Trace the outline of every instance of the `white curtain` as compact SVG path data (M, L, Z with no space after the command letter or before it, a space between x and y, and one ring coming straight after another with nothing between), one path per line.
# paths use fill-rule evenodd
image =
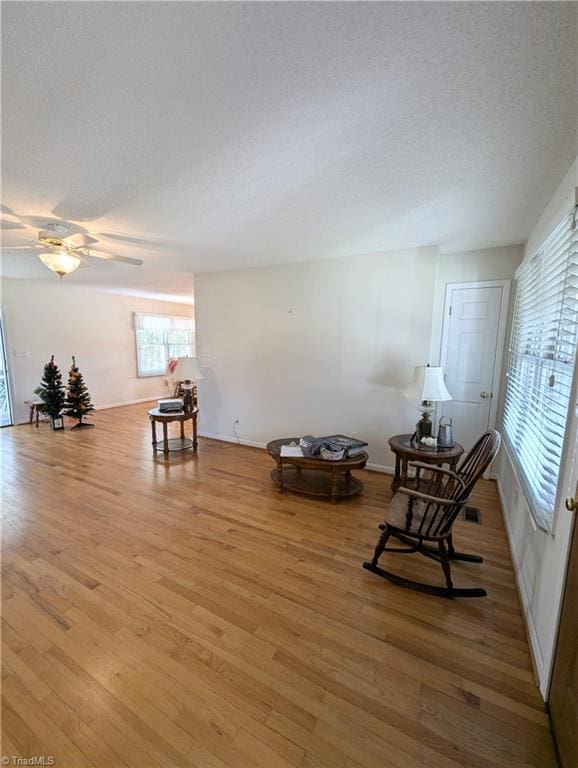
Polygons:
M183 316L174 316L150 314L136 313L134 315L135 330L151 330L155 331L160 330L168 331L169 330L193 330L193 322L192 318Z

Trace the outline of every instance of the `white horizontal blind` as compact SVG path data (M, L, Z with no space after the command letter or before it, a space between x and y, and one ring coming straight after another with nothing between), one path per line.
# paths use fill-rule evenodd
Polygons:
M573 381L578 328L578 241L573 212L563 220L531 260L522 266L517 277L517 292L511 339L504 413L504 432L537 523L550 531L556 503L559 477Z
M135 325L138 377L157 376L164 375L167 371L167 365L170 358L184 356L193 356L193 320L189 317L134 313Z

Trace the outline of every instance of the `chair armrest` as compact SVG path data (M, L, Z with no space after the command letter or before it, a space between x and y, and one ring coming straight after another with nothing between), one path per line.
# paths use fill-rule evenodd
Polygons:
M403 487L399 487L396 492L434 504L438 504L446 506L456 505L456 504L460 505L464 504L466 500L460 501L450 498L446 498L446 499L434 496L411 489ZM462 488L464 484L460 481Z
M442 467L418 461L414 461L412 462L408 462L408 466L413 467L417 469L430 471L438 473L442 473L450 476L456 480L462 482L458 474L449 469L445 469Z

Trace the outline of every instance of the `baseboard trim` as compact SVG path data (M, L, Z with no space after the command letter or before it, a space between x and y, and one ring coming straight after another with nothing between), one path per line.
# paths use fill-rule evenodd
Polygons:
M105 410L149 402L155 402L158 400L166 397L166 395L162 395L158 397L149 397L116 403L101 405L94 405L94 410L97 411ZM13 424L8 426L16 426L29 424L29 419L27 418L17 421Z
M265 443L247 440L233 436L221 435L216 434L203 431L198 432L199 437L230 443L236 444L248 447L263 449L267 448Z
M374 463L368 463L365 468L370 471L391 475L393 475L395 471L393 467L388 466Z
M539 689L544 701L546 701L546 692L543 688L544 672L544 662L541 651L536 628L531 610L531 602L524 582L522 578L519 558L515 547L513 534L506 508L500 475L496 474L496 483L499 501L507 537L510 554L512 561L517 591L522 608L525 629L531 653L531 658Z
M252 441L225 435L221 435L200 431L198 436L214 440L242 445L248 447L263 449L266 449L266 444L261 442ZM389 466L373 463L369 463L365 466L367 470L390 475L394 475L394 468Z
M106 410L126 406L145 403L148 402L154 402L167 397L167 394L157 396L149 396L149 397L109 404L99 405L95 405L95 411Z

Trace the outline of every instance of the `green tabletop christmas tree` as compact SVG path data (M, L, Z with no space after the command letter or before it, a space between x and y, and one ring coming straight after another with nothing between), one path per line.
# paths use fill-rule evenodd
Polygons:
M84 382L83 377L76 364L74 355L72 358L72 365L69 372L68 385L68 390L66 398L65 411L66 415L79 421L72 429L76 429L90 427L94 427L94 424L85 423L83 419L87 414L94 410L88 390Z
M62 376L57 365L54 361L54 354L45 366L41 385L34 391L43 402L42 411L51 418L53 429L55 425L54 421L60 418L65 401L65 391L62 382Z

